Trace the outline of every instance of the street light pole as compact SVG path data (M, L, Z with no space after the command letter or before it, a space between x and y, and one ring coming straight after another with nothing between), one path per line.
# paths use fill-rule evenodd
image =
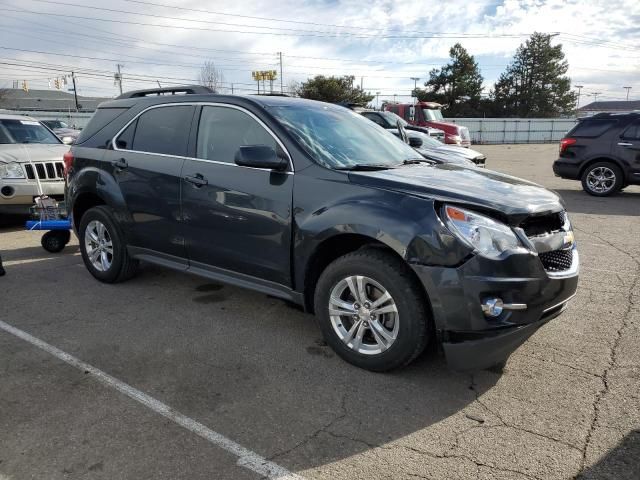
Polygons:
M414 81L414 86L413 95L412 95L414 98L414 106L417 102L417 81L421 80L420 79L420 77L410 77L410 79Z
M377 91L376 94L376 106L379 110L380 108L379 102L378 98L381 93L382 92Z
M579 107L580 99L581 89L585 86L581 85L575 85L575 89L576 87L578 90L578 96L577 98L576 111Z

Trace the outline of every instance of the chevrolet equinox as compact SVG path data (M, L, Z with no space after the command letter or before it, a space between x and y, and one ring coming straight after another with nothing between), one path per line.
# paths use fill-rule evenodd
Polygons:
M562 312L577 289L579 260L570 222L559 195L527 181L490 171L429 162L400 139L351 110L331 104L279 96L233 96L210 94L203 86L130 92L102 104L65 157L66 195L86 268L99 282L121 282L133 276L140 260L293 301L315 314L326 342L346 361L372 371L385 371L409 364L434 340L439 341L452 368L484 368L500 363L542 325Z

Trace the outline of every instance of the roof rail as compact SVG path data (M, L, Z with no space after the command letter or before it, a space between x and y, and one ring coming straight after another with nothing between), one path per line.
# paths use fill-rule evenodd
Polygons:
M161 88L137 90L126 92L115 98L120 99L138 98L157 95L157 96L171 94L171 95L182 94L209 94L216 93L208 87L199 85L187 85L185 86L181 86Z

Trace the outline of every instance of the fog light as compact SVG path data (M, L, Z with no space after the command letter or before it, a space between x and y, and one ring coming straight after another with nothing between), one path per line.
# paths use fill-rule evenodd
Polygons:
M485 299L481 306L484 314L488 317L497 317L503 312L504 306L503 300L499 298L489 298Z
M13 187L9 186L5 186L0 189L0 193L5 197L11 197L14 195L15 191L15 190Z

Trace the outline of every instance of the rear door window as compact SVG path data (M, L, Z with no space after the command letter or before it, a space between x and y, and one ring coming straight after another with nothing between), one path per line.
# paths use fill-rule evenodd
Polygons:
M591 119L587 120L580 121L569 133L568 136L575 137L597 137L603 134L619 122L615 119Z
M183 105L152 108L139 116L133 137L132 150L144 152L178 156L186 156L190 127L194 110L193 106ZM119 136L117 144L121 141Z
M363 113L363 116L377 124L384 127L386 126L385 122L378 114L374 113Z

